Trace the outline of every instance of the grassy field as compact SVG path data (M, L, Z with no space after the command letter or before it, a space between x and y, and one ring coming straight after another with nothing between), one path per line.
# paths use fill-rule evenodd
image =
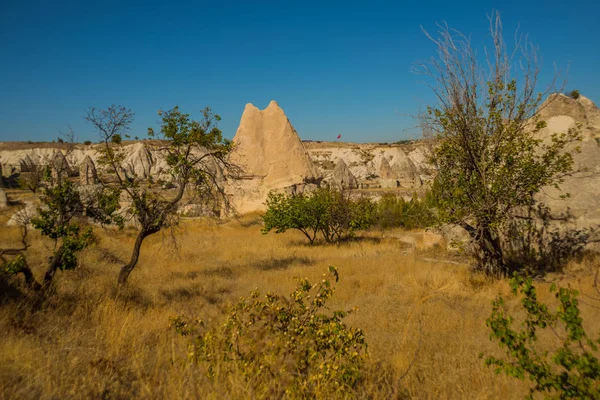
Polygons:
M479 353L501 355L497 345L488 339L489 332L485 325L495 295L509 293L507 281L492 282L470 272L467 260L448 253L439 246L429 246L427 236L420 232L367 232L361 240L342 244L312 247L305 245L301 234L294 233L261 235L259 217L255 215L221 224L198 219L186 220L179 228L175 247L169 235L150 237L126 289L116 289L116 278L121 263L128 259L135 232L97 230L99 242L83 252L80 267L73 271L57 273L54 291L42 307L34 307L33 300L9 300L0 306L0 397L8 399L25 398L47 399L84 398L250 398L256 395L238 377L225 377L214 382L204 379L197 368L186 362L187 342L170 327L169 318L181 315L202 318L210 324L219 323L228 305L256 288L289 295L300 276L318 280L331 264L338 268L340 275L331 309L359 307L346 321L365 330L370 355L363 389L356 395L367 398L496 399L523 398L529 383L500 376L484 365ZM550 276L548 279L592 293L593 271L599 267L597 261L587 260L570 266L567 274ZM29 260L32 265L41 264L49 253L46 242L34 234ZM599 310L584 302L582 309L587 328L596 334L600 329ZM18 238L18 230L4 226L11 209L0 216L0 246L6 246ZM548 283L540 283L540 297L549 301ZM516 301L510 300L509 308L515 309Z

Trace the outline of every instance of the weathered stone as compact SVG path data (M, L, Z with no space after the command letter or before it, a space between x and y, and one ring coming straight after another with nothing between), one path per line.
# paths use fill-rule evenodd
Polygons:
M336 166L333 172L331 185L339 190L354 189L358 187L358 183L357 180L347 166L343 159L338 159Z
M8 207L8 198L5 191L1 188L0 189L0 209Z
M72 171L68 162L64 154L59 150L55 150L49 165L50 165L52 176L54 180L58 180L63 178L67 178L72 175Z
M275 188L288 186L308 180L317 178L318 174L296 131L291 124L284 112L275 101L272 101L266 109L260 110L251 104L246 105L239 127L233 141L235 147L230 160L243 168L244 174L261 179L264 186Z
M37 216L38 214L36 206L32 203L26 203L24 208L21 209L11 216L11 217L7 223L6 222L7 226L16 226L31 225L31 219Z
M231 184L229 189L234 205L238 212L246 212L264 209L264 202L270 190L279 190L313 181L319 178L318 172L310 157L306 151L296 131L291 124L284 112L273 100L266 109L260 110L251 104L247 104L243 113L238 130L233 140L234 149L229 160L243 170L243 178Z
M144 143L134 143L128 151L129 155L125 159L123 163L123 167L126 172L127 176L133 177L134 176L142 179L146 179L152 175L152 171L155 164L156 158Z
M96 168L93 161L89 155L84 158L84 159L79 168L79 176L81 185L94 185L98 183L98 178Z

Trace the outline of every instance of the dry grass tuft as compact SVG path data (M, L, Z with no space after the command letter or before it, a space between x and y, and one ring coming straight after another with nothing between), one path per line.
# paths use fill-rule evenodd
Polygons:
M330 305L332 309L360 309L348 317L348 323L365 329L371 357L364 384L358 395L365 398L410 397L444 399L520 398L527 392L527 383L496 375L484 365L478 354L500 354L497 345L489 341L485 320L491 313L491 300L499 293L509 293L506 281L492 281L469 272L468 261L448 254L442 249L420 250L397 238L407 232L370 233L363 239L337 245L307 246L296 233L261 235L259 216L253 215L223 224L197 219L186 221L182 226L175 252L168 235L149 238L138 267L132 274L129 287L117 289L115 284L120 262L127 260L134 237L132 232L104 231L98 228L99 242L82 255L80 269L57 274L55 290L43 305L15 291L0 306L0 398L233 398L260 397L260 393L251 392L241 379L222 377L215 382L206 381L186 360L186 342L169 326L169 318L179 315L199 316L208 323L218 323L228 305L257 287L263 292L291 293L296 284L295 278L306 277L314 281L332 264L338 268L341 279ZM592 271L598 268L597 260L587 259L572 267L573 273L548 278L579 288L585 293L592 293ZM36 236L29 258L32 265L41 265L48 252L47 243ZM592 333L600 330L599 310L582 302L583 316ZM0 245L8 244L19 235L15 229L1 227ZM540 283L540 297L549 301L548 283Z

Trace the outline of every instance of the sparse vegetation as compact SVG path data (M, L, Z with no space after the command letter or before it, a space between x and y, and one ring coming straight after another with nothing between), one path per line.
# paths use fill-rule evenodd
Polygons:
M493 276L505 275L510 271L503 249L501 236L503 228L517 209L536 205L535 195L545 186L558 187L566 174L570 172L573 162L572 153L578 149L566 147L579 139L579 130L574 128L565 133L555 133L546 143L537 136L547 124L540 119L538 112L542 100L553 88L544 93L537 93L539 68L536 48L528 43L525 37L517 43L517 51L508 50L504 41L499 13L495 12L490 19L490 31L493 47L486 64L482 65L467 37L443 25L439 38L430 37L437 48L438 57L417 66L418 72L432 77L434 91L438 103L430 107L421 119L424 131L432 135L437 142L432 161L437 165L438 205L442 222L458 224L468 232L477 250L478 268ZM523 68L515 75L513 54L520 54Z
M117 187L126 194L130 202L124 211L139 224L139 231L129 262L122 267L118 279L119 284L124 284L137 264L142 245L146 238L159 232L163 229L174 226L177 220L177 207L187 189L191 189L200 195L205 202L211 199L220 200L223 207L227 209L228 201L217 178L218 169L225 167L233 174L235 168L226 160L232 144L222 137L221 132L215 124L221 119L208 108L203 111L201 121L191 120L189 114L181 113L177 107L169 111L159 111L162 121L161 131L158 135L163 141L163 155L169 168L165 172L177 185L176 191L170 196L164 196L154 183L137 176L126 175L120 166L124 158L123 148L119 146L122 136L126 136L134 117L131 110L118 106L112 106L105 110L89 109L85 119L97 129L103 140L100 162L112 176L112 181L103 180L104 187ZM149 128L149 136L154 137L155 133Z
M25 209L16 215L21 233L21 247L0 249L1 266L4 271L13 275L22 273L28 286L33 290L47 289L53 281L55 273L59 270L71 270L76 268L78 264L77 254L87 247L92 241L94 236L91 227L87 226L83 217L86 216L100 223L113 223L122 224L122 219L113 215L117 209L119 192L114 190L101 190L89 196L83 196L71 181L64 179L60 179L61 172L46 168L41 187L40 200L41 204L37 208L36 215L29 215ZM51 253L43 279L40 284L35 277L27 261L27 253L30 246L29 229L30 224L40 231L41 236L52 240ZM10 261L4 256L14 256Z
M18 187L25 190L28 190L35 194L41 185L43 180L43 175L50 172L44 167L39 166L35 165L37 166L33 166L31 170L27 172L21 172L17 180Z
M561 399L600 399L600 362L597 356L600 338L594 339L589 336L583 326L583 321L579 307L578 291L568 288L558 288L553 284L550 288L560 304L555 312L550 311L549 306L538 299L536 288L531 280L516 276L510 282L512 295L522 295L521 306L527 314L521 323L521 329L514 329L515 313L507 309L504 299L500 297L494 301L492 315L486 322L492 331L491 339L496 341L505 350L507 358L487 357L486 365L496 367L496 372L523 380L527 378L532 382L528 398L539 392L550 398ZM553 337L555 344L550 348L538 345L539 339L545 332Z
M190 340L175 333L168 319L182 314L203 319L207 328L218 328L227 317L223 312L256 287L280 296L281 301L298 286L296 277L305 277L312 283L321 282L323 270L329 265L338 265L341 279L327 305L331 310L359 309L343 319L348 327L363 328L370 355L362 370L360 383L346 397L381 399L398 398L519 398L528 394L529 384L505 375L497 375L484 365L478 354L502 356L496 343L490 341L485 321L490 315L490 303L497 294L510 292L506 280L491 281L479 274L470 274L468 264L445 266L427 258L451 258L444 252L413 252L395 240L349 242L317 249L299 243L303 235L292 230L279 235L262 235L255 224L245 224L254 215L221 225L197 219L182 222L177 257L158 235L149 237L139 263L145 267L132 274L129 284L115 291L114 277L135 241L135 232L94 229L98 240L79 254L79 265L72 273L58 274L45 304L36 310L25 297L1 289L0 330L4 333L0 342L0 397L5 398L161 398L210 398L216 394L225 398L259 398L273 388L273 378L248 383L242 374L233 374L226 378L209 378L202 374L202 366L188 362ZM591 259L569 266L570 275L563 278L562 285L573 285L589 295L593 290L593 272L598 264ZM38 231L32 231L28 259L36 276L44 275L46 251ZM588 332L600 331L597 309L581 301L580 310ZM18 228L5 227L0 242L2 246L20 240ZM538 283L539 300L548 303L552 298L547 283ZM511 310L519 304L515 298L506 297L505 304ZM390 230L389 235L406 233L400 230ZM379 237L378 232L366 233L370 237Z
M579 90L576 89L566 93L567 96L571 97L571 98L576 100L579 99L580 95L580 94Z
M101 144L69 157L62 151L75 141L72 129L58 144L41 151L19 143L8 146L34 152L16 163L9 157L9 187L0 191L0 398L71 399L189 398L210 399L305 399L512 398L542 395L561 399L600 398L599 332L600 264L597 255L584 250L595 230L557 228L548 208L537 202L539 192L548 185L557 189L571 169L580 127L542 139L546 125L538 116L537 53L525 38L517 38L517 51L506 51L498 13L489 18L494 50L485 53L486 69L466 37L442 24L437 58L422 66L433 79L439 104L428 109L421 122L437 142L430 147L408 144L409 160L401 149L346 143L341 152L323 145L319 156L322 176L315 172L286 116L274 101L264 113L249 105L238 132L250 131L251 145L264 140L255 131L275 132L283 124L285 135L271 149L250 148L249 155L269 162L271 172L249 172L224 191L227 179L241 171L227 160L233 147L216 125L221 118L206 107L199 122L176 108L160 112L161 128L138 143L127 142L134 115L127 107L90 108L85 118L101 134ZM323 188L334 164L348 177L337 155L347 157L359 180L379 167L384 180L349 192ZM287 154L301 154L306 164L294 176L305 176L303 184L281 189L280 171L292 170ZM410 183L430 182L434 168L424 159L431 149L438 173L429 191L408 197L400 169L410 171ZM295 193L269 192L265 214L229 214L232 199L251 210L266 186ZM441 235L423 228L442 223L456 224L440 228L447 237L469 232L475 252L467 254ZM79 178L69 162L83 154ZM220 221L203 216L206 211L221 215ZM22 170L16 190L14 172ZM273 125L262 117L276 115Z
M266 202L267 210L263 217L264 227L262 232L266 234L272 230L276 233L282 233L289 229L296 229L303 233L312 245L320 232L326 242L338 242L342 239L352 237L357 230L363 230L368 228L372 225L375 208L374 202L364 196L353 200L349 194L332 189L320 188L309 194L293 195L287 195L279 193L270 193Z
M262 398L323 398L351 393L361 379L366 358L366 344L363 331L346 325L343 320L351 311L328 311L326 305L335 292L330 280L338 281L338 271L332 267L318 284L309 283L308 279L301 279L296 288L287 298L268 292L263 300L256 289L249 298L242 298L229 311L225 322L220 326L207 329L202 320L191 320L179 317L171 321L179 333L190 338L190 359L209 378L230 381L232 376L241 375L254 392Z
M381 198L377 204L377 209L375 215L375 224L381 229L397 228L414 229L431 227L437 222L435 197L430 190L423 197L419 197L416 192L408 202L403 198L391 193L386 194Z

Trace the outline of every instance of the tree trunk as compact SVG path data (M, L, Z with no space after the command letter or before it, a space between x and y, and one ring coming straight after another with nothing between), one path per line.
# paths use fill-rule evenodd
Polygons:
M478 245L482 253L482 264L481 266L488 275L497 277L506 274L505 262L499 238L489 227L484 227L480 229Z
M56 254L51 260L44 276L43 285L44 290L49 287L57 270L60 265L62 256L62 249L59 249Z
M21 270L20 272L24 274L26 284L29 288L35 291L39 291L42 287L37 281L34 276L30 268L26 263Z
M486 226L480 226L478 229L464 222L458 224L465 229L469 234L473 242L477 247L479 251L478 258L479 265L478 267L490 276L498 276L506 273L506 267L503 253L500 241L497 234L490 228Z
M137 264L139 257L142 244L145 238L156 232L143 230L138 233L132 253L129 263L128 263L121 268L118 278L118 284L121 285L126 284L129 276Z

